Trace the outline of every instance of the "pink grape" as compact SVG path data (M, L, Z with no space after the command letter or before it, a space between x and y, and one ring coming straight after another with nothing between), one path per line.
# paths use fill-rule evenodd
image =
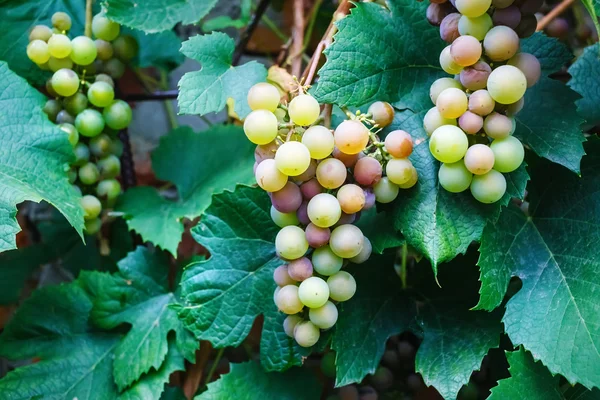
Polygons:
M446 16L442 21L440 25L440 35L443 40L449 43L451 43L460 36L458 29L458 24L461 14L459 13L451 13Z
M282 189L278 191L271 193L271 200L274 207L279 211L283 213L288 213L296 211L300 206L302 202L302 195L300 189L297 185L292 182L288 181Z
M349 168L355 165L359 158L361 153L355 154L346 154L342 152L336 147L335 147L332 153L332 156L337 159L341 161L345 166Z
M458 120L459 126L465 133L470 134L476 134L482 129L484 121L482 117L470 111L466 111Z
M471 66L463 69L460 73L459 78L462 85L467 89L474 91L486 88L488 78L492 71L491 67L487 63L483 61L479 61Z
M311 247L316 248L322 247L328 243L330 238L331 232L329 228L322 228L317 226L312 223L309 223L305 230L306 237L308 242Z
M406 132L402 130L396 130L389 133L386 137L384 143L386 151L391 155L396 158L404 158L408 157L412 153L413 147L412 137Z
M366 186L371 186L376 183L381 179L383 171L382 167L379 161L372 157L366 157L360 158L354 167L353 175L357 183Z
M302 257L292 261L288 264L287 269L287 274L295 281L301 282L307 279L313 275L313 266L310 260L306 257Z
M324 192L324 188L321 186L316 178L314 178L308 181L307 181L300 186L300 190L304 199L309 200L318 194Z
M292 285L296 283L294 281L291 277L288 272L288 266L284 265L281 265L274 270L273 274L273 278L277 285L281 287L288 285Z

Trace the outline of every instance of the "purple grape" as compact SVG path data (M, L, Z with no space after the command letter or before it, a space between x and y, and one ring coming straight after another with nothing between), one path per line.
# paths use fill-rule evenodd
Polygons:
M280 190L276 192L271 193L271 200L274 207L279 211L283 213L288 213L296 211L300 206L302 202L302 194L299 187L292 182L288 181L284 187Z
M376 197L372 190L373 189L366 189L365 192L365 204L363 208L363 210L367 210L371 208L375 205L376 199Z
M443 40L449 43L451 43L460 36L458 29L458 22L461 16L461 13L451 13L446 16L442 21L440 25L440 35Z
M521 12L517 6L513 5L503 9L497 9L494 13L492 17L493 22L495 26L504 25L514 29L518 26L521 21Z
M288 264L287 268L287 273L292 279L296 281L301 282L307 279L313 275L313 266L310 260L306 257L302 257L293 261Z
M379 161L372 157L363 157L355 164L353 173L355 179L358 184L366 186L371 186L378 182L381 179L383 170L381 165Z
M440 26L443 19L453 11L452 5L447 2L441 4L431 3L428 7L426 13L426 17L429 23L435 26Z
M292 284L296 284L292 278L289 274L288 267L287 265L281 265L274 270L273 274L273 278L277 285L281 287Z
M523 14L520 21L519 25L515 28L515 32L522 38L526 38L531 36L535 33L537 26L537 18L532 14Z
M487 63L483 61L479 61L472 66L464 68L461 72L459 76L461 84L467 89L474 91L486 88L488 78L492 71L491 67Z
M321 247L325 245L329 242L329 237L330 239L331 232L329 228L321 228L317 226L312 223L309 223L306 228L305 232L307 241L312 248L316 248Z
M308 203L307 201L303 201L297 211L296 211L299 222L303 225L308 225L310 222L310 218L309 220L307 209Z
M323 188L320 184L316 178L314 178L304 183L300 187L301 193L305 200L309 200L318 194L323 192Z

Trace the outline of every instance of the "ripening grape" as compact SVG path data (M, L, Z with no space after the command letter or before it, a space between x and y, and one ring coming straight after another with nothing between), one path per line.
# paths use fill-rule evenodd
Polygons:
M75 72L70 69L64 69L59 70L54 73L51 79L51 84L54 91L58 94L62 96L67 97L74 95L78 91L80 82L79 78Z
M480 58L482 54L482 49L480 41L472 36L464 35L457 38L450 46L450 54L454 62L460 66L465 67L475 64Z
M82 93L78 92L72 96L67 98L63 102L65 109L72 115L76 115L85 110L88 104L88 100L86 96Z
M89 86L87 94L89 100L94 106L99 107L104 107L108 106L113 103L115 93L113 87L107 83L103 82L95 82Z
M265 82L260 82L251 87L247 96L247 100L249 105L252 110L257 110L261 109L273 112L276 111L280 101L280 97L279 90L274 86Z
M93 17L92 22L92 32L95 37L109 42L115 40L119 36L120 30L120 26L119 24L109 20L104 13L99 13Z
M505 105L506 111L505 109L506 115L511 117L517 114L523 109L524 105L524 97L518 101L514 103L507 105Z
M308 249L308 243L305 237L304 231L300 228L296 226L286 226L278 232L275 243L277 254L281 257L285 259L291 260L302 257Z
M328 228L337 223L341 216L341 208L337 199L333 195L326 193L321 193L312 198L308 203L307 210L308 216L311 222L318 227L324 228Z
M294 281L288 273L288 266L286 265L282 265L278 267L273 271L273 279L275 282L279 287L283 287L287 285L295 285L296 282Z
M458 193L467 190L471 184L474 175L467 169L462 160L452 163L445 163L441 164L438 174L438 179L441 186L446 190L453 193Z
M296 212L299 222L303 225L307 225L311 222L308 216L308 202L304 201L303 201L301 205L297 211Z
M103 130L105 126L105 122L102 116L98 111L91 109L87 109L82 112L78 114L75 120L75 125L80 134L87 137L93 137L99 135Z
M310 308L317 308L323 306L327 301L330 295L330 291L326 282L321 278L313 276L300 283L298 294L301 302L306 306Z
M541 66L539 61L534 55L527 53L518 53L513 57L509 60L507 64L517 67L525 76L527 81L527 87L531 87L537 83L541 75Z
M507 26L514 30L518 26L521 21L521 12L518 7L513 5L503 9L499 9L495 10L492 18L495 26L499 26L502 25Z
M139 46L136 39L129 35L120 36L112 42L114 53L116 57L125 62L132 60L139 52Z
M304 307L299 297L299 288L294 284L288 284L290 285L283 286L278 292L275 297L275 303L279 310L287 314L295 314L301 311Z
M257 145L255 149L254 155L255 161L259 163L266 159L274 159L276 151L278 147L277 143L274 141L263 145Z
M376 200L376 198L372 188L369 188L365 189L365 205L363 209L363 210L367 210L375 206Z
M469 96L469 100L468 107L469 111L481 116L485 116L493 112L495 106L495 102L494 100L487 90L477 90Z
M366 157L361 158L357 161L354 167L353 174L355 179L358 184L366 186L371 186L376 183L381 179L382 175L382 167L379 161L372 157Z
M49 40L53 33L51 29L47 26L43 25L35 25L30 32L29 37L29 41L32 42L35 40L40 40L46 42Z
M99 180L99 173L98 169L95 164L89 162L80 167L78 172L79 178L82 183L86 185L91 185L95 183Z
M329 287L329 295L333 300L342 302L348 300L353 297L356 291L356 282L352 275L345 271L339 271L339 272L331 276L327 279L327 284Z
M494 166L495 157L493 151L487 146L483 144L475 144L468 149L464 159L464 165L470 172L476 175L482 175L490 171Z
M111 201L115 199L120 195L121 191L121 185L117 180L113 179L107 179L109 180L104 180L98 183L96 190L97 195L102 198L106 198L107 200Z
M68 139L71 145L74 146L76 145L79 139L79 134L76 128L72 124L68 123L61 123L58 127L68 135Z
M458 11L462 14L472 18L478 17L482 15L487 12L491 5L492 0L456 0L454 4Z
M342 152L336 147L335 146L332 155L333 157L341 161L346 167L350 168L355 165L359 158L361 153L353 154L347 154Z
M109 154L111 150L112 141L108 135L104 134L99 135L94 137L90 140L89 144L90 152L94 155L98 157L103 157Z
M393 158L388 161L386 168L386 175L390 181L398 185L403 184L407 182L411 179L413 166L409 159L403 158Z
M258 184L262 189L268 192L275 192L283 188L288 181L288 177L279 170L274 159L267 159L258 164L255 173L255 177Z
M428 7L426 11L426 17L429 23L435 26L440 26L444 18L452 12L452 8L448 7L448 3L438 4L431 2Z
M318 342L320 335L319 328L315 326L312 322L308 321L302 321L295 326L294 333L294 338L299 345L303 347L310 347L314 345Z
M337 199L343 212L348 214L352 214L358 212L363 209L365 202L365 196L364 191L361 187L354 184L346 184L340 187L337 193Z
M488 79L488 91L492 97L497 103L506 104L511 104L520 100L523 96L527 88L527 81L525 75L516 67L509 65L504 65L496 68L490 75Z
M450 51L450 46L447 46L440 54L439 61L442 68L446 73L454 75L455 74L459 74L463 68L460 65L456 64L452 58Z
M334 137L330 130L323 126L319 125L315 125L308 128L304 133L302 137L302 142L309 150L311 158L318 160L324 159L330 155L334 148Z
M468 109L468 100L464 91L456 88L447 88L437 97L436 106L442 117L447 118L458 118Z
M451 88L463 89L463 88L460 82L452 78L444 77L445 78L440 78L433 82L430 88L430 93L429 91L430 98L433 104L436 104L437 99L440 93L446 89Z
M30 60L37 64L43 64L49 61L50 55L48 44L41 40L37 39L30 42L27 47L27 55Z
M352 263L359 264L366 262L369 259L372 252L372 245L369 239L365 236L364 239L364 243L362 249L359 254L349 259Z
M86 36L78 36L71 41L72 49L70 55L71 60L76 64L85 66L90 64L96 59L97 53L97 49L94 41Z
M383 177L380 181L373 185L373 191L378 202L383 204L393 202L391 201L395 200L399 193L399 186L390 181L388 177Z
M320 162L316 170L316 176L319 183L326 189L335 189L341 186L345 182L347 175L346 166L339 160L335 158L328 158Z
M85 222L84 229L85 233L89 235L93 235L99 232L102 226L102 222L98 217L97 219L87 220Z
M506 181L504 176L499 172L492 168L487 174L474 176L470 187L472 195L480 202L485 203L493 203L501 199L506 191Z
M493 112L485 118L483 127L486 134L490 137L494 139L501 139L506 137L510 135L514 132L515 126L514 119L498 113L497 112Z
M490 147L495 157L494 169L500 172L507 173L514 171L521 165L524 159L524 148L521 142L513 136L509 136L502 139L496 139L491 143Z
M106 61L112 58L114 53L113 47L112 46L110 42L105 41L101 39L96 39L94 43L97 49L97 58L102 61Z
M106 125L112 129L117 130L124 129L128 127L132 119L132 112L131 108L125 101L121 100L116 100L111 104L103 109L103 116L106 122Z
M331 232L329 228L323 228L319 227L312 223L309 223L305 230L306 237L309 244L312 248L318 248L325 245L329 242Z
M475 134L479 132L483 127L484 121L482 117L470 111L466 111L458 120L459 126L465 133L470 134Z
M394 110L392 106L386 102L378 101L370 105L367 112L373 117L371 117L378 126L382 128L386 127L393 122L394 114Z
M276 225L281 228L291 225L298 225L299 221L295 212L285 213L279 212L273 205L270 209L270 214L271 218Z
M345 120L335 129L334 133L335 147L345 154L358 154L367 146L369 139L369 130L360 121L352 120Z
M384 142L385 150L391 155L396 158L405 158L412 154L413 144L411 135L406 132L402 130L395 130L387 134Z
M310 260L306 257L302 257L292 261L288 264L287 268L287 272L290 277L295 281L301 282L307 279L313 275L313 265Z
M329 244L332 251L341 258L352 258L359 254L364 245L364 236L361 230L357 226L350 224L345 224L339 226L332 231Z
M60 34L53 34L48 41L48 49L51 56L58 58L64 58L69 56L72 48L71 41L66 35Z
M309 308L309 318L312 323L316 326L321 329L328 329L334 326L337 321L338 317L338 311L335 305L331 301L327 301L324 305L318 308Z
M103 67L103 71L111 77L115 79L118 79L122 77L125 71L125 64L116 58L112 58L104 63Z
M320 106L315 98L307 94L301 94L292 99L288 106L288 110L289 116L292 122L298 125L305 126L313 124L318 119L320 112Z
M297 176L305 172L309 168L311 157L308 149L303 143L290 141L282 144L277 150L275 157L275 161L278 168L281 172L289 176Z
M321 186L316 178L313 178L303 183L300 187L301 192L304 199L309 200L318 194L323 192L323 187Z
M53 26L54 27L60 31L67 31L71 28L72 24L72 23L71 19L69 15L63 12L56 12L52 15L51 20L51 22Z
M56 118L58 114L61 110L62 108L59 101L52 99L48 99L50 100L47 100L43 108L43 112L46 113L50 121L55 122Z
M475 37L477 40L482 41L487 33L493 26L492 19L489 14L485 13L480 16L472 18L464 15L459 18L458 25L458 30L461 35L469 35Z
M461 16L459 13L450 13L441 21L440 26L440 35L442 39L448 43L452 43L456 38L460 36L458 29L458 22Z
M272 142L276 138L278 129L278 122L276 116L271 112L267 110L254 110L246 118L244 122L243 128L246 135L251 142L258 145L265 145Z
M66 110L61 110L57 115L56 119L56 123L59 124L64 123L68 123L73 124L74 120L73 116L69 114Z
M294 337L294 331L297 324L303 321L301 317L297 315L288 315L285 319L283 323L283 327L286 334L287 335L292 338Z
M452 125L456 127L457 123L456 119L445 118L441 116L441 115L436 107L432 107L426 114L424 118L423 124L425 130L429 136L438 128L444 125Z
M288 181L282 189L271 194L271 200L274 207L279 211L283 213L291 213L297 211L301 204L303 199L300 189L295 183Z
M119 158L113 155L110 155L98 161L97 163L102 179L110 179L115 178L120 174L121 170L121 166Z
M90 152L88 147L83 143L77 143L74 148L73 150L75 155L75 162L72 164L76 166L81 166L85 164L89 161L90 156Z
M478 61L473 65L462 70L459 76L460 81L465 88L472 91L483 89L487 86L487 81L492 70L490 66L486 62L482 61Z
M501 61L508 60L516 54L519 48L519 38L515 31L506 26L494 26L486 35L483 42L483 45L486 56L493 61Z
M343 265L343 259L334 253L328 245L323 246L318 248L313 252L312 257L312 264L315 271L321 275L328 276L332 275L340 271Z
M429 147L432 154L437 160L446 163L453 163L463 158L468 148L468 140L464 132L460 128L453 126L445 125L435 130L431 136L429 144Z
M401 189L408 189L414 186L418 181L418 173L414 165L411 169L411 175L410 179L406 182L397 186Z

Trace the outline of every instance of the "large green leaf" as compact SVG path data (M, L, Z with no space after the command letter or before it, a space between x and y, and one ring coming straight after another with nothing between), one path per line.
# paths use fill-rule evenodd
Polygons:
M596 139L587 143L586 149L589 154L582 162L582 179L561 168L541 163L532 176L530 216L526 216L516 207L508 208L497 223L488 225L483 233L479 263L481 270L481 297L477 308L491 310L500 304L505 294L511 276L518 276L523 284L522 289L508 301L504 320L506 331L515 345L521 344L554 373L561 373L571 382L579 382L588 387L600 386L600 299L595 291L600 284L600 260L597 249L600 244L600 196L598 189L600 182L600 140Z
M567 84L583 97L576 102L579 115L586 119L588 126L593 126L600 123L600 107L597 106L600 102L600 83L597 78L600 73L600 53L597 44L586 47L583 53L569 69L569 74L573 77Z
M140 247L118 263L119 273L112 275L95 272L82 274L80 279L93 295L93 308L91 314L92 321L99 327L107 330L115 328L122 324L131 325L131 329L115 350L114 369L115 381L120 390L129 386L143 374L153 369L159 371L169 350L167 338L170 333L174 333L176 350L192 363L198 344L194 338L183 326L177 317L176 311L170 306L178 303L177 294L168 290L168 263L166 257L152 253L145 248Z
M247 362L242 364L232 364L230 373L224 375L218 380L208 385L208 390L195 398L195 400L234 400L247 399L278 400L312 400L320 398L321 386L315 376L309 370L296 368L290 370L283 373L265 372L260 365L254 362Z
M273 270L282 263L275 253L274 239L278 229L272 222L269 215L270 203L269 198L261 189L239 186L234 193L227 191L213 197L213 202L192 232L196 240L209 250L211 257L206 261L190 264L184 272L181 284L185 301L179 315L189 329L200 339L210 341L215 347L238 346L247 336L256 317L262 313L265 318L261 343L261 362L269 370L284 370L293 365L302 365L301 350L292 338L287 337L281 325L284 315L278 312L273 302L273 293L276 286L272 278Z
M107 10L107 15L112 19L122 24L133 28L142 30L148 33L159 32L171 29L178 23L189 24L197 22L207 14L216 4L218 0L146 0L143 2L138 2L134 0L103 0L102 4Z
M0 176L0 227L0 252L16 248L15 235L21 230L15 218L17 210L16 205L26 200L38 202L44 200L53 205L62 213L81 236L84 223L80 199L81 195L77 193L69 183L66 172L67 165L74 159L72 148L63 132L50 122L42 110L46 98L10 70L5 62L0 62L0 143Z
M149 187L138 187L128 190L122 197L116 207L117 211L123 213L129 228L139 233L144 240L151 242L175 255L184 230L182 219L198 217L209 205L213 194L221 192L226 189L233 189L237 183L253 183L254 179L252 171L254 146L247 140L241 128L233 126L217 126L203 132L195 133L188 127L175 129L161 139L159 146L152 154L153 167L157 177L174 183L178 189L179 201L171 201L162 197L156 189Z
M247 102L247 93L253 85L266 79L267 71L263 65L254 60L236 68L232 64L232 58L234 50L234 41L226 34L219 32L215 32L211 34L195 36L183 43L181 52L188 57L198 61L202 64L202 70L186 73L179 82L180 92L178 98L180 113L185 114L205 114L222 110L225 106L228 98L232 98L234 102L234 109L240 118L244 118L251 111Z

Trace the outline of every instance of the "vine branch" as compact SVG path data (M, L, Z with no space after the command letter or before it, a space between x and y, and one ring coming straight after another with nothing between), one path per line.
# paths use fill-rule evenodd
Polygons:
M86 12L85 27L84 31L85 35L86 36L91 38L92 34L92 10L93 0L86 0Z
M546 15L540 20L537 26L536 31L540 31L544 29L549 23L561 14L566 11L567 8L573 4L575 0L564 0L560 3Z
M254 14L247 28L243 32L237 45L236 46L232 59L232 64L237 65L251 37L263 15L266 11L270 3L270 0L261 0L258 5Z
M294 22L291 61L291 73L295 76L299 76L302 68L302 61L301 54L303 53L304 41L304 4L303 0L294 0L294 12L293 10Z

